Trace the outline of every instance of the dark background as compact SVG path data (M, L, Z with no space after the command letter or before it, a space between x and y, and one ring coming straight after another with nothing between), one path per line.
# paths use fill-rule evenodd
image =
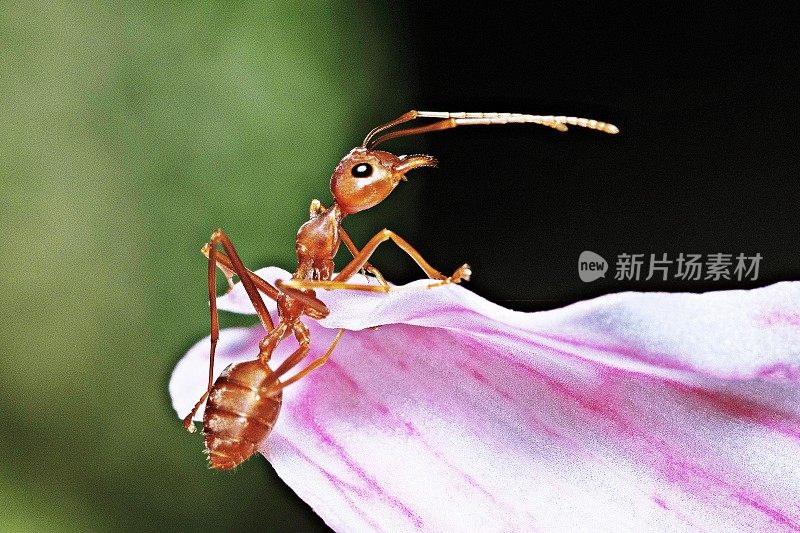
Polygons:
M796 215L800 200L797 139L800 54L793 14L779 9L722 10L711 7L614 7L581 5L562 9L538 3L527 9L496 10L432 3L409 9L414 71L418 77L413 104L421 108L576 115L616 123L622 132L614 137L574 128L565 134L537 127L466 128L427 136L425 148L441 160L440 169L420 177L419 223L412 235L433 263L449 269L466 260L475 268L471 288L493 300L524 310L543 309L608 292L624 290L680 290L697 291L758 286L800 275ZM614 281L613 260L620 253L664 254L673 259L680 253L763 255L759 277L756 282L694 281ZM606 278L587 285L577 278L577 258L582 250L596 251L611 263Z
M442 111L486 111L576 115L615 123L622 131L615 137L573 127L566 135L538 126L473 127L399 140L381 146L397 153L428 153L440 159L440 168L416 170L382 205L344 221L359 245L385 226L405 237L435 266L448 273L466 261L474 267L470 290L520 311L548 309L609 292L746 288L800 277L796 215L800 199L797 184L798 67L797 10L765 5L743 8L572 4L568 7L353 2L300 4L273 2L127 3L32 1L5 4L0 12L0 179L7 241L0 320L3 362L0 366L0 529L18 531L325 530L323 522L278 479L266 460L255 458L231 473L210 472L205 465L200 436L183 433L166 391L170 373L185 350L208 332L205 262L197 250L216 226L230 233L247 265L293 267L293 237L314 196L329 204L328 180L333 167L371 128L412 108ZM761 253L760 278L753 282L615 282L613 258L622 253L663 254ZM385 244L373 260L389 279L402 284L421 274L404 254ZM577 278L577 258L582 250L596 251L612 263L607 277L586 285ZM222 326L253 322L246 318L222 316Z

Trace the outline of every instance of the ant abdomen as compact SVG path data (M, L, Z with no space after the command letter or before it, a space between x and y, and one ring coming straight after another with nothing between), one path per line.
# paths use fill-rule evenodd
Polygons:
M258 446L270 433L279 414L282 401L282 389L275 386L278 382L272 370L257 359L230 365L224 370L216 381L209 395L203 420L205 446L211 468L218 469L230 469L240 464L255 453Z

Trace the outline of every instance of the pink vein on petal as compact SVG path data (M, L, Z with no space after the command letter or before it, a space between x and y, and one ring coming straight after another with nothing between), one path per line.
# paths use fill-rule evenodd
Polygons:
M343 463L377 495L408 518L418 528L422 528L423 520L407 506L384 490L379 482L370 476L366 472L336 440L332 435L323 429L316 419L313 413L313 401L312 387L308 387L303 392L301 396L295 399L296 403L295 412L302 421L304 426L314 431L318 436L321 442L331 448ZM357 383L350 379L350 385L358 387ZM336 366L329 362L327 366Z
M571 345L580 348L586 348L594 351L598 351L620 356L652 365L672 370L694 372L698 372L698 369L686 363L679 361L671 360L662 354L648 353L631 347L627 345L605 343L563 335L551 334L539 334L543 337L554 341Z
M355 504L349 491L359 496L365 496L365 492L359 487L345 481L323 468L319 463L315 461L290 440L279 435L275 435L271 439L278 441L307 463L314 466L349 503L353 510L372 527L376 530L380 529L378 524Z
M672 513L691 527L695 531L707 531L704 529L699 527L693 520L688 517L683 513L675 509L666 502L663 498L656 494L652 494L652 500L661 508Z
M679 459L675 459L677 453L663 442L654 439L647 434L633 428L630 424L610 402L606 400L606 386L600 385L595 391L575 390L558 380L548 376L524 363L508 357L508 363L537 381L543 383L560 396L574 402L588 414L592 413L612 422L618 432L635 442L641 442L646 449L657 450L666 461L662 466L662 471L674 482L680 481L690 492L704 499L704 492L689 481L693 478L700 478L719 486L730 490L731 486L718 478L711 475L703 469ZM762 502L756 509L770 516L783 514ZM608 375L623 374L628 372L612 368L604 368ZM669 380L645 376L655 381L666 382ZM595 457L602 461L603 457ZM680 517L686 521L686 517Z
M394 422L395 426L405 428L408 436L412 437L439 461L448 467L450 471L455 473L495 505L501 505L513 513L518 511L497 500L493 493L467 472L445 456L440 450L429 442L414 426L412 422L402 419L393 413L388 407L372 398L334 361L327 364L329 371L336 373L336 381L347 382L354 391L358 391L359 400L367 401L383 415L382 422L387 422L386 418L390 418ZM531 521L535 518L531 515L527 515ZM432 344L430 348L436 348ZM325 444L331 444L328 440Z
M484 487L476 480L466 472L444 456L441 452L430 443L423 436L410 421L404 420L394 414L387 406L374 400L365 393L361 392L358 396L363 400L368 401L385 417L389 417L393 419L397 426L405 428L408 436L415 437L422 446L452 470L455 471L472 486L481 492L491 501L498 503L493 494ZM335 363L330 363L331 370L336 371L338 379L344 379L355 384L356 390L361 389L344 370Z
M800 327L800 313L796 313L788 312L780 309L755 316L755 320L758 324L766 326L791 326Z
M758 511L784 524L795 528L796 524L790 517L755 497L741 498L742 493L720 478L697 466L678 458L678 452L669 448L665 442L655 440L641 432L637 432L637 440L651 441L647 444L652 449L659 449L669 467L663 472L674 481L682 481L691 492L704 499L704 491L689 481L692 477L702 479L726 490L731 495ZM622 433L632 437L632 429L626 421L619 416L619 412L608 403L597 399L583 391L576 391L555 379L545 375L524 363L503 355L509 363L537 380L546 384L556 393L575 402L583 408L613 421ZM755 416L755 407L737 408L729 397L725 400L706 395L705 397L720 409L732 409L740 415ZM686 391L686 385L664 378L645 375L641 377L669 384ZM609 367L605 370L610 374L622 373L623 371ZM704 389L696 389L705 393Z
M676 475L671 480L687 487L690 491L708 500L704 495L706 487L692 482L693 478L702 480L709 484L726 490L728 494L747 506L779 523L796 531L800 531L800 524L783 512L766 503L756 496L750 495L741 490L736 488L726 481L704 469L673 456L672 473Z
M665 501L660 497L657 495L653 495L652 498L654 502L662 508L666 510L670 509L669 508Z
M795 439L800 440L800 418L789 413L759 403L744 397L722 391L687 385L675 382L667 382L674 388L687 393L719 412L734 418L761 425Z
M577 451L577 443L558 432L543 422L537 417L533 413L529 412L528 406L519 406L525 408L526 420L531 426L542 431L548 436L573 445ZM497 355L509 363L510 367L522 372L527 376L540 378L544 376L532 367L505 354L499 354ZM472 354L472 360L480 359L484 362L484 366L488 365L490 362L480 349L475 347L475 340L469 336L465 336L460 340L465 347L469 347ZM512 399L511 395L503 389L491 384L492 388L505 399ZM486 378L478 371L471 367L465 362L459 362L459 366L471 372L475 372Z
M780 378L787 381L800 381L800 366L794 366L784 363L777 363L765 366L758 370L756 374L757 377L768 378Z
M738 493L734 496L741 502L761 512L770 517L775 521L783 526L790 528L796 531L800 531L800 524L784 513L766 504L762 501L755 497L744 493Z
M698 486L692 479L698 479L723 489L729 495L779 523L795 530L800 530L800 524L783 512L769 505L756 496L748 494L705 468L695 465L680 457L684 450L675 450L664 441L654 439L639 430L636 439L644 442L649 449L658 450L666 461L662 466L663 472L669 480L685 487L689 492L707 500L705 486ZM707 395L707 390L687 388L684 384L663 380L659 380L666 383L670 383L680 390L699 391L702 398L712 398L711 403L720 409L746 416L753 416L754 410L752 406L739 407L730 401L735 397L731 395L718 397Z

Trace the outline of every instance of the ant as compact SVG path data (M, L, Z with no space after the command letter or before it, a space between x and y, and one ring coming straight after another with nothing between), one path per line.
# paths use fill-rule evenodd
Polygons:
M258 446L269 434L280 412L283 388L301 379L326 362L344 332L341 328L324 354L290 377L282 379L309 354L310 332L300 319L303 315L320 320L330 314L326 305L316 297L314 289L349 289L388 293L392 288L368 261L381 243L391 240L411 257L432 281L426 288L469 280L470 268L465 263L449 277L435 269L406 241L387 228L380 231L359 251L341 225L343 218L377 205L387 197L412 169L437 166L437 159L428 155L397 155L374 148L379 144L392 139L462 126L531 123L566 131L569 124L614 134L619 131L613 124L583 118L502 113L455 113L412 110L370 131L362 143L343 158L334 171L330 183L334 201L327 209L316 199L311 202L308 221L301 226L296 237L297 269L289 281L277 280L274 286L245 268L232 242L222 230L216 230L201 251L208 257L208 289L211 317L208 388L182 423L187 430L194 431L193 418L204 401L208 399L203 419L205 449L212 469L232 469L255 453ZM219 332L216 298L216 268L223 272L231 288L234 274L240 279L266 333L259 345L256 359L229 365L214 382L213 378L214 358ZM278 343L292 334L300 346L273 371L268 363ZM335 277L333 259L342 241L354 257ZM349 283L350 278L359 271L369 272L379 281L377 285ZM262 299L262 294L276 301L280 320L276 326ZM392 128L419 118L437 120L426 125L382 133Z

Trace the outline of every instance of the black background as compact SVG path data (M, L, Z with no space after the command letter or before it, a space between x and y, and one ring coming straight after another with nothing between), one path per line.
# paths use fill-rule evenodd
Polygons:
M576 6L561 8L542 6L508 9L434 3L410 6L393 16L405 27L415 78L413 108L447 111L501 111L582 116L615 123L622 131L616 137L573 127L567 134L530 125L460 128L381 146L396 152L426 151L440 159L440 169L416 171L394 194L382 217L389 228L403 204L398 194L421 195L417 224L401 228L432 264L448 272L466 260L474 267L471 289L505 306L523 310L546 309L604 293L626 290L699 291L760 286L800 276L795 215L800 201L797 172L798 78L799 57L793 12L755 7L751 11L710 8ZM614 281L614 259L622 253L664 254L674 258L679 253L762 254L758 281ZM606 278L587 285L579 280L577 258L584 249L599 253L611 263ZM398 281L420 277L416 270L394 267L390 251L388 261L375 261ZM381 113L387 119L406 110L400 109ZM401 187L419 189L403 193Z

